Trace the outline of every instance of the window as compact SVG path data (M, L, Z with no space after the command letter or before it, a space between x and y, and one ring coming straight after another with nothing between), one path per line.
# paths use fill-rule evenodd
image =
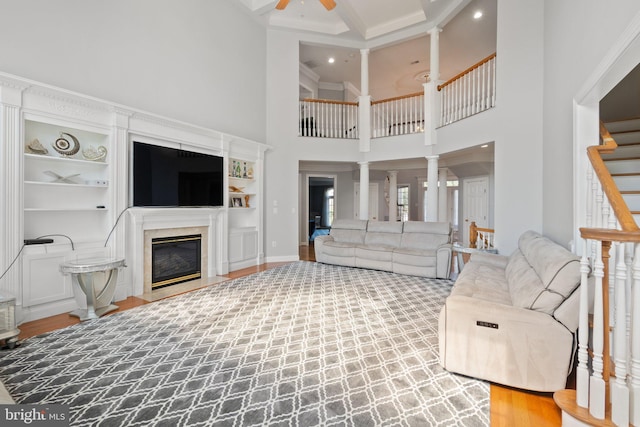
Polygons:
M398 219L403 222L409 221L409 185L404 186L398 186L397 190L398 192L397 209L398 207Z
M331 227L334 217L335 211L334 212L335 207L334 202L334 188L330 188L325 191L325 199L326 203L325 204L327 212L326 213L326 226Z

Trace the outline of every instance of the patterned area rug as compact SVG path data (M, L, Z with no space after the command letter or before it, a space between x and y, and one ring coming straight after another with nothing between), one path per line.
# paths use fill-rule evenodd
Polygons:
M489 384L447 372L438 365L437 318L445 297L449 294L451 282L301 261L171 298L25 340L19 348L0 353L0 378L18 403L70 404L71 424L79 426L264 426L489 426Z

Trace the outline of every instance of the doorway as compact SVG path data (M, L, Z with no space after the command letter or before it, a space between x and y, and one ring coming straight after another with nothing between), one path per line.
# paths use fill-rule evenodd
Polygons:
M336 213L336 175L307 175L307 200L306 207L307 211L306 234L308 237L307 242L312 242L319 235L328 234Z
M462 180L463 186L463 216L464 220L462 224L462 240L465 245L469 245L469 227L471 222L475 222L477 226L485 228L489 226L488 221L489 213L488 209L489 205L489 176L479 176L481 177L466 178Z

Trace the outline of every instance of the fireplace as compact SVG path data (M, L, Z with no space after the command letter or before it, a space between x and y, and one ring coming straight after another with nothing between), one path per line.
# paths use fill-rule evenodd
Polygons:
M151 288L156 289L184 282L201 278L201 254L202 234L194 234L190 235L186 235L151 238Z

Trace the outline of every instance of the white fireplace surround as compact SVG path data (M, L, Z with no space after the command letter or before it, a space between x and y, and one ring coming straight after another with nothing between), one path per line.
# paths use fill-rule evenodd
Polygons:
M148 278L149 270L145 275L145 259L146 255L145 242L151 237L185 234L185 230L198 230L205 233L202 237L203 271L203 279L226 273L224 260L226 255L226 234L225 230L224 209L219 208L129 208L128 235L129 243L127 251L127 262L131 270L132 278L132 295L137 296L150 291L149 286L145 286ZM206 253L206 265L204 258Z

